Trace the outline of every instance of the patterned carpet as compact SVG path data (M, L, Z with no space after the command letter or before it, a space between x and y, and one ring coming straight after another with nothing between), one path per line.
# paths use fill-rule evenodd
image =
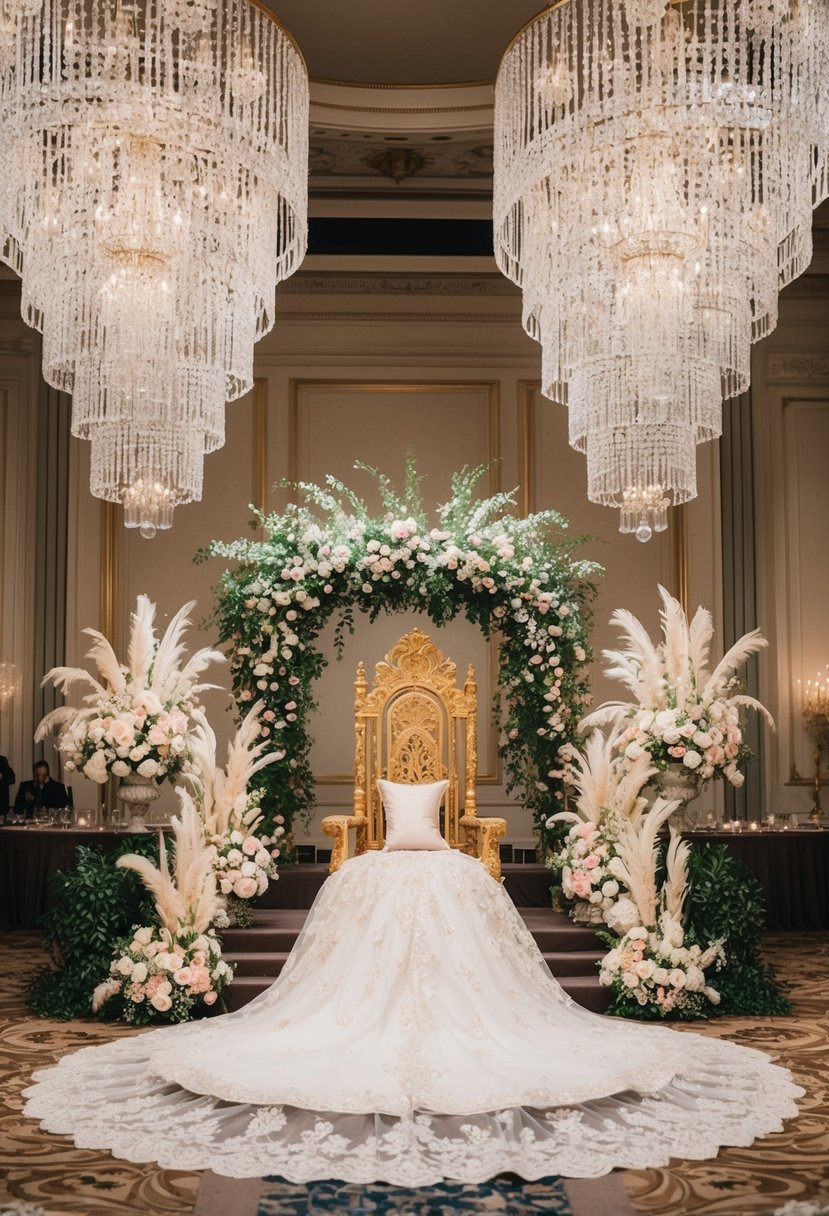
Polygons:
M724 1149L714 1162L677 1162L666 1169L624 1173L623 1179L635 1211L653 1216L768 1216L791 1200L829 1199L829 935L777 935L767 940L767 956L788 983L795 1002L795 1015L785 1019L732 1019L694 1027L703 1033L725 1036L768 1051L790 1067L807 1092L799 1119L752 1149ZM0 1215L25 1203L39 1206L51 1216L121 1216L130 1212L151 1216L193 1212L200 1175L117 1161L107 1154L77 1148L62 1138L43 1134L35 1123L22 1119L20 1093L33 1071L73 1049L135 1031L91 1021L60 1023L32 1018L22 996L30 975L44 959L36 934L3 934L0 941L0 1090L4 1109L0 1122ZM504 1214L510 1210L492 1196L481 1210Z

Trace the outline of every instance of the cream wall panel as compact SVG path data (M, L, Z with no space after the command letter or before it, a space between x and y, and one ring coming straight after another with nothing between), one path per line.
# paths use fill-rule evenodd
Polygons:
M812 802L807 777L811 770L811 748L801 720L797 679L808 678L829 660L825 621L829 604L829 555L824 538L829 509L825 469L829 461L829 296L824 289L804 298L803 289L783 294L778 329L754 350L752 395L754 404L758 535L758 599L760 623L771 644L760 660L761 695L776 719L777 731L768 735L765 781L768 809L806 818Z

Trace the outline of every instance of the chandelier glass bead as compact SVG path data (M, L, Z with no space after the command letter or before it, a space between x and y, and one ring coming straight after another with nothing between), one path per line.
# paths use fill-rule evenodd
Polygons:
M496 258L502 271L523 289L523 326L542 346L542 393L569 406L569 442L587 455L588 498L622 511L622 531L662 530L667 505L695 496L695 445L720 435L722 399L744 392L749 383L750 345L776 326L778 290L806 268L811 257L811 210L827 193L829 0L562 0L531 21L506 50L496 81L494 220Z
M275 285L293 273L305 252L307 225L308 85L305 63L291 38L265 8L240 0L0 0L0 143L5 175L0 191L1 256L21 275L23 319L43 332L43 374L48 382L73 396L72 431L92 443L92 492L127 506L160 485L172 506L201 497L203 455L224 443L224 406L253 388L253 344L273 326ZM171 512L165 507L159 527L169 526Z

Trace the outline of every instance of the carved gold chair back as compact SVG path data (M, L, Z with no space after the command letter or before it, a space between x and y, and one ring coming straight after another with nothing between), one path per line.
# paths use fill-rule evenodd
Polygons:
M363 663L359 663L355 683L355 780L352 816L329 816L323 823L323 830L335 839L330 870L336 870L348 856L349 830L356 830L355 854L384 847L384 821L382 804L376 782L379 777L407 785L448 780L442 816L442 832L450 846L482 859L495 878L501 876L497 842L507 829L503 819L477 817L477 688L473 666L469 666L463 687L458 687L456 667L422 630L416 629L405 635L376 666L374 686L369 690Z

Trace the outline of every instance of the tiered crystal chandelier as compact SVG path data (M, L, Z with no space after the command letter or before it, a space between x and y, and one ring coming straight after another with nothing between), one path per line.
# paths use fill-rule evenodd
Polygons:
M224 443L224 405L253 387L253 344L273 326L275 285L295 271L305 251L307 219L308 80L304 62L292 40L267 10L245 0L0 0L0 151L3 155L0 218L5 260L23 277L23 319L43 332L43 374L48 383L73 395L72 431L91 442L91 490L100 498L125 504L125 522L148 535L171 524L174 506L201 498L203 456Z
M524 328L542 345L542 392L569 407L569 443L587 456L588 498L621 510L621 529L645 540L666 526L668 505L689 501L696 493L696 445L721 434L721 399L744 392L749 382L750 344L776 325L778 290L806 267L811 257L811 211L827 193L829 0L562 0L530 22L506 51L496 83L494 249L500 269L523 288Z

